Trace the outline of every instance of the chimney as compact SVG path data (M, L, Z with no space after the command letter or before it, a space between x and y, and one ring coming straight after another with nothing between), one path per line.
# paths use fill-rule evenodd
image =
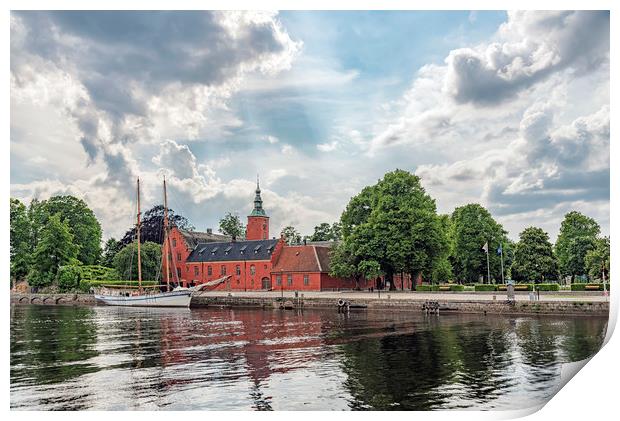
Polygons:
M305 246L307 245L307 241L305 237L303 240L304 247Z
M207 228L207 232L208 234L212 234L212 228Z

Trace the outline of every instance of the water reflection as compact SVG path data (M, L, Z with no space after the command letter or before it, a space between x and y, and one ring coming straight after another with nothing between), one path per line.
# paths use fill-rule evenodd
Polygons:
M421 410L467 408L483 409L518 408L543 400L552 394L558 382L561 363L589 357L600 348L605 334L606 318L490 317L471 315L427 316L403 313L390 315L362 312L347 315L329 311L308 311L301 313L277 310L179 309L139 309L103 307L15 306L11 310L11 407L15 409L244 409L263 410L302 409L412 409Z

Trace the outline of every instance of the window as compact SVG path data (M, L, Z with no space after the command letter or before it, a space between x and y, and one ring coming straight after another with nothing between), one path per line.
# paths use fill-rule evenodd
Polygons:
M276 275L276 284L277 286L281 286L282 284L282 276L280 275Z
M251 265L250 268L250 273L251 275L255 275L256 269L254 265Z
M207 269L208 271L208 275L211 276L212 274L212 267L210 266L209 265Z
M180 261L181 261L181 254L179 253L177 253L177 260Z
M221 265L221 275L226 275L226 267L225 265Z
M177 268L177 277L180 278L181 278L181 269L179 268Z
M308 286L309 284L309 275L305 274L307 275L304 275L303 281L305 286Z
M238 264L236 267L236 275L240 275L241 273L240 267Z
M267 269L267 265L265 263L264 268L265 269Z
M172 240L172 246L175 247L176 247L177 243L176 244L176 240L174 237Z
M293 282L293 279L292 274L288 274L287 277L287 284L288 286L292 286Z
M196 266L194 268L194 274L195 276L199 276L199 268L200 267Z

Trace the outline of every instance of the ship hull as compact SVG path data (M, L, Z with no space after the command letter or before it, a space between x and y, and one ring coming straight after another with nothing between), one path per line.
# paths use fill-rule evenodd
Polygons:
M190 306L192 291L174 291L156 294L142 295L135 296L105 295L96 294L95 297L97 303L114 306L150 307L188 307Z

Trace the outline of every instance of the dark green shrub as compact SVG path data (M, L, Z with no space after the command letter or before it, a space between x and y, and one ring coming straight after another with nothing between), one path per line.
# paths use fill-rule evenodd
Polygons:
M559 284L555 283L549 283L545 284L539 284L535 285L535 289L541 291L557 291L561 290Z
M436 285L429 285L421 284L423 285L418 285L416 286L416 290L422 292L427 292L436 291L438 290L438 286Z
M465 286L464 285L456 284L450 284L450 291L452 291L461 292L465 290Z
M474 290L477 291L497 291L497 285L491 284L477 284L474 286Z
M604 287L603 283L575 283L571 284L571 291L603 291ZM610 284L608 283L606 284L605 285L605 289L610 292Z
M65 292L74 290L78 288L80 280L80 266L63 266L59 268L58 277L58 286L61 292Z

